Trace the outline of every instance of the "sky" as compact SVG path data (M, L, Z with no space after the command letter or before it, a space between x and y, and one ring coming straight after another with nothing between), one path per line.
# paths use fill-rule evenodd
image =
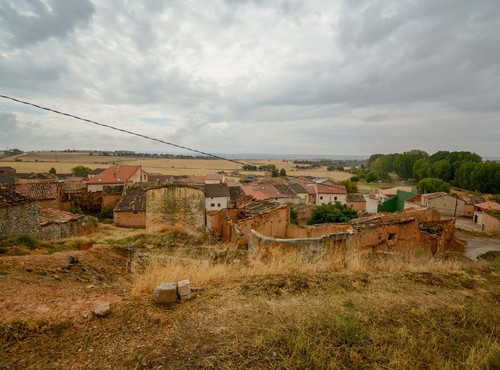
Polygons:
M309 1L235 0L194 1L186 0L0 0L0 94L9 96L192 148L212 153L251 153L367 156L374 153L389 153L420 149L433 153L439 150L468 150L486 157L500 157L500 0L383 0ZM0 99L0 149L17 148L24 150L126 150L190 154L182 150Z

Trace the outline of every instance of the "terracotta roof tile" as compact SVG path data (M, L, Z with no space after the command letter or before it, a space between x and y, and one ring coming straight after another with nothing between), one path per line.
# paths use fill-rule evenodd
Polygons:
M94 184L105 183L109 184L114 183L124 183L128 181L134 175L136 171L140 170L140 166L112 166L103 171L88 181L88 184Z
M58 194L59 185L56 183L24 183L14 185L16 192L23 195L34 199L39 201L46 200L52 200L57 198Z

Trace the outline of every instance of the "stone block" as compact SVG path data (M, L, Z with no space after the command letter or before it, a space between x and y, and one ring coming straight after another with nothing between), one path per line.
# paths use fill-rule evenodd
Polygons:
M154 299L155 303L160 304L174 304L177 300L177 283L171 282L165 282L167 283L162 283L158 285L155 289L154 294Z
M110 311L110 302L108 301L104 302L102 302L97 305L93 311L93 313L95 316L102 317L109 315Z
M191 294L190 283L189 279L184 279L186 280L179 281L177 284L178 287L177 288L178 293L181 298L185 296L187 296Z

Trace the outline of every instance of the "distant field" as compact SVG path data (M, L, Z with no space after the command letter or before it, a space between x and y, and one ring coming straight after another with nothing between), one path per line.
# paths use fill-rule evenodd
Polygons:
M52 166L59 173L69 173L73 167L81 165L93 168L105 168L112 165L141 165L146 172L174 175L205 175L223 171L229 174L235 171L239 172L241 176L254 175L265 175L261 171L242 171L240 164L222 160L178 159L139 158L133 157L122 157L91 155L86 153L62 152L37 152L19 156L17 161L13 161L12 157L0 161L0 166L11 166L19 172L48 172ZM326 167L309 170L297 170L293 161L275 160L241 160L240 162L252 165L275 164L279 169L284 168L289 176L300 176L329 177L340 181L348 178L352 175L346 172L326 171Z

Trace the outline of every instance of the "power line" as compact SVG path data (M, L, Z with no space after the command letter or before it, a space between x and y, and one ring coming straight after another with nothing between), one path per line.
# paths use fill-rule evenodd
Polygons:
M114 130L143 138L149 140L158 142L178 148L186 150L214 158L236 163L240 165L245 165L245 163L240 162L236 160L230 159L191 148L159 139L120 128L88 119L84 118L78 116L53 109L18 99L8 96L0 94L0 97L6 99L40 109L79 120L85 122L89 123Z

